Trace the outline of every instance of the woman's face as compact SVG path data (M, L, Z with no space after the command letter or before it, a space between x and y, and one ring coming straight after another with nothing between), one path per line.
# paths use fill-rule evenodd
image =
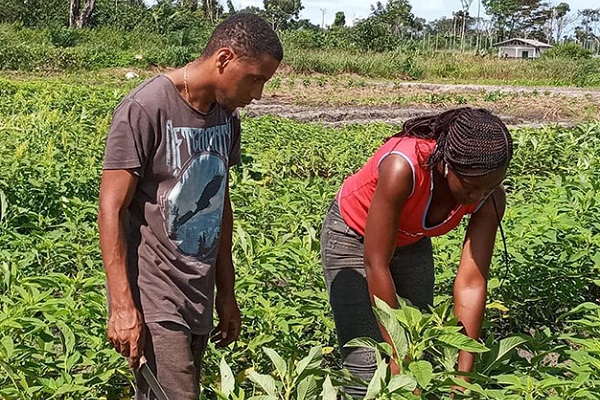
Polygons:
M482 176L474 177L463 176L457 173L448 165L448 173L446 177L450 191L457 202L461 204L471 205L476 204L496 189L502 182L505 176L506 171L506 167L502 167L497 169L492 172Z

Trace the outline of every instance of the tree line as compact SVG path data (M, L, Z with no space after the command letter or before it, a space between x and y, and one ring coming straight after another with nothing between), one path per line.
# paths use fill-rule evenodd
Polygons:
M334 21L331 26L317 25L308 20L300 18L300 12L304 9L301 0L263 0L263 7L252 6L237 10L231 0L227 0L224 5L217 0L159 0L151 6L140 0L3 0L0 4L0 22L21 24L28 27L44 27L59 26L73 28L113 26L127 30L142 29L163 34L201 26L208 30L226 16L236 12L251 12L264 16L277 31L308 31L315 35L328 35L325 40L331 42L344 42L347 38L362 49L381 51L393 49L402 41L435 38L436 45L464 49L468 44L478 49L494 42L516 37L535 39L550 43L558 43L566 41L593 42L600 48L600 8L594 9L572 10L568 3L564 2L554 5L542 0L479 0L473 5L474 0L456 0L456 10L450 16L428 21L415 15L408 0L396 0L378 1L372 5L370 15L349 24L343 12L336 12Z

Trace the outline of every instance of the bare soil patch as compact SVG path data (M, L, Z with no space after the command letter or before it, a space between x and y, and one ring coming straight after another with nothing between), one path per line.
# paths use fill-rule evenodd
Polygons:
M466 106L486 108L502 117L509 126L538 126L547 124L569 126L582 122L600 120L600 90L594 89L480 85L467 85L366 81L358 77L297 76L290 78L280 78L266 87L265 94L262 100L247 107L244 112L247 117L274 115L306 122L319 122L330 125L378 122L400 124L408 118L435 113L451 108Z

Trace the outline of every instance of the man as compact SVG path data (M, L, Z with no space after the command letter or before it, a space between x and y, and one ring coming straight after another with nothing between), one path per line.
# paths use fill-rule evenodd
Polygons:
M199 58L184 67L146 81L130 93L115 110L107 144L100 191L99 217L100 242L106 275L109 307L108 338L114 348L128 359L132 368L137 369L142 353L170 399L198 399L201 361L212 328L214 290L216 285L216 309L219 321L212 339L218 347L226 346L238 338L240 330L240 314L234 293L234 271L231 254L232 234L232 212L229 195L228 168L240 161L240 123L235 110L261 98L264 84L275 72L283 56L281 43L268 23L255 14L234 14L217 26ZM136 399L150 399L147 382L136 372Z

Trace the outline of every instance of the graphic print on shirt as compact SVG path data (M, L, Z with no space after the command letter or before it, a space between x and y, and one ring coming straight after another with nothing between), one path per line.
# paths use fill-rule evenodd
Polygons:
M202 128L173 127L171 120L167 121L166 129L167 147L166 161L177 181L161 203L169 238L181 252L207 263L215 260L218 250L219 239L228 169L228 160L231 141L231 122L229 118L225 124Z

